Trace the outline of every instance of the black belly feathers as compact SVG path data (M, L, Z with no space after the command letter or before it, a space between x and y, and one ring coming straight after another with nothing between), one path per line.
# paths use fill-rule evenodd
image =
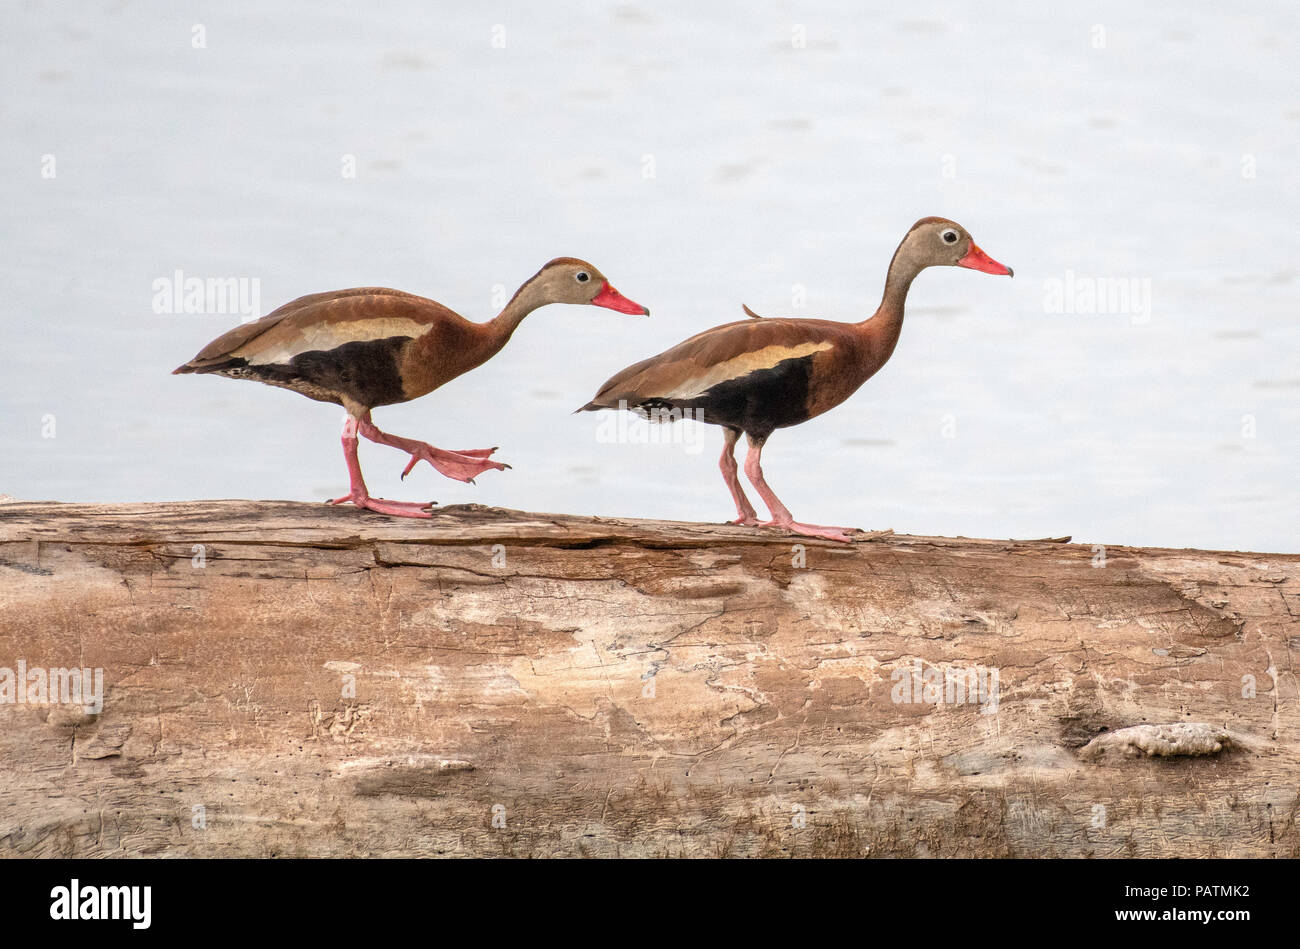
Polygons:
M813 367L813 355L783 360L770 368L753 370L741 376L717 383L699 395L688 398L653 398L628 407L653 421L674 421L680 418L689 418L738 430L757 437L765 437L776 429L798 424L809 419L808 407Z
M318 401L342 404L346 401L369 408L406 401L400 370L403 351L412 340L411 336L395 336L382 339L346 342L330 350L311 350L297 354L285 363L252 363L237 357L218 364L192 370L201 373L213 373L230 377L256 380L273 386L290 389Z

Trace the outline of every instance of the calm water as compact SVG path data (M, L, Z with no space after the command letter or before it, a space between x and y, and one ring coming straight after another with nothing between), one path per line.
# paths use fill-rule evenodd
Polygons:
M6 4L0 51L0 240L5 281L0 358L0 491L25 499L120 501L225 497L323 499L347 487L337 439L341 410L250 383L167 374L240 315L157 312L154 281L175 275L256 281L261 313L307 291L381 284L429 295L481 320L549 257L584 256L654 314L648 321L592 308L552 307L532 315L497 359L426 398L375 413L381 427L450 448L497 446L515 469L462 486L422 469L401 484L402 454L367 444L361 457L375 495L555 511L711 520L733 516L716 464L719 432L684 428L676 444L641 443L646 429L572 414L612 372L708 326L739 317L742 300L761 313L859 320L874 310L891 250L916 217L939 213L964 223L988 253L1016 268L1014 281L945 268L918 279L895 359L844 407L770 442L767 476L800 519L922 533L1031 537L1067 534L1092 542L1300 551L1296 530L1300 452L1300 167L1300 78L1296 7L1257 5L1224 19L1176 4L942 5L753 4L731 15L694 3L631 3L606 11L519 3L433 14L431 4L235 3L197 7L109 2L91 5Z

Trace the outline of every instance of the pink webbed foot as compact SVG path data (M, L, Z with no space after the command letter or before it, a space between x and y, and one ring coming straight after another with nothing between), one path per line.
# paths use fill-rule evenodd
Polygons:
M420 443L410 452L411 458L402 473L403 480L412 471L421 460L427 461L444 476L472 484L477 475L489 470L505 470L512 467L505 463L489 460L489 456L498 449L477 449L462 451L450 451L436 448L428 444Z
M368 411L355 419L355 431L369 440L407 452L411 458L402 473L403 480L421 460L427 461L443 475L459 481L472 483L475 476L487 470L503 470L511 467L505 463L490 461L489 456L498 449L473 449L459 452L440 449L424 442L383 432L374 425Z
M335 505L349 502L362 509L393 516L416 518L431 518L431 508L434 502L403 502L374 498L364 495L350 494L327 502Z
M852 534L861 533L860 529L854 528L832 527L806 524L791 520L772 520L763 523L758 526L776 528L804 536L828 539L834 541L848 543L852 541Z
M489 449L455 450L451 453L455 454L479 458L489 458L499 447L494 447ZM506 465L507 468L511 466Z
M741 516L726 522L728 525L745 526L759 526L760 522L755 513L747 516Z

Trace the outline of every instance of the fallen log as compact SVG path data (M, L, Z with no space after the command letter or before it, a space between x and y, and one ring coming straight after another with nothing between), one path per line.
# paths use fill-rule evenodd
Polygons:
M222 501L132 505L0 504L0 854L35 856L619 855L718 856L1298 856L1297 649L1300 644L1300 555L1079 546L1061 539L1012 542L874 534L848 546L739 527L533 514L474 506L442 508L430 522L402 521L318 504ZM82 695L68 694L70 669L85 670ZM94 670L102 670L102 706L93 701Z

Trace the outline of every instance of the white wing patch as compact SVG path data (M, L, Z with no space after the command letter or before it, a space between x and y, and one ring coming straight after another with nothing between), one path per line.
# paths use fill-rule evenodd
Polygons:
M673 391L656 396L660 398L690 399L698 397L717 384L741 377L755 371L773 368L782 361L799 358L834 348L829 341L803 343L791 346L773 344L755 351L743 354L709 367L699 374L685 380Z
M418 337L432 328L429 324L402 318L374 319L318 324L300 329L292 338L284 340L269 348L262 337L255 338L232 352L231 356L245 358L252 365L282 364L303 353L317 350L328 351L349 342L377 340L401 336Z

